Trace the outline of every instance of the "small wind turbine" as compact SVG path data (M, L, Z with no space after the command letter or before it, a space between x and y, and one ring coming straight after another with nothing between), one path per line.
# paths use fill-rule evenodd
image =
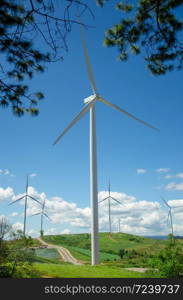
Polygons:
M110 186L110 182L109 180L108 195L108 196L98 202L99 203L104 202L102 201L108 200L108 207L109 223L109 233L110 235L112 231L111 228L111 199L116 202L120 204L122 204L122 203L113 197L111 195Z
M106 100L100 96L97 90L91 67L88 51L85 40L83 34L83 29L81 25L81 36L85 59L87 72L90 83L92 88L93 94L83 100L85 105L83 109L76 116L72 121L57 138L54 143L54 145L58 143L65 134L89 111L90 113L90 188L91 210L91 245L92 261L92 265L95 265L99 263L99 256L98 233L98 201L97 178L97 160L96 137L95 112L95 105L96 101L101 102L113 108L148 127L157 130L156 128L133 115L116 105Z
M45 200L46 200L45 198L42 204L42 208L41 211L32 215L33 216L37 215L41 215L41 228L40 233L41 237L42 237L44 233L43 228L43 216L47 217L48 220L51 220L49 216L45 213Z
M119 217L118 221L118 225L119 233L121 232L121 221Z
M168 221L170 218L170 222L172 233L172 238L174 238L174 233L173 222L172 213L172 209L179 208L179 207L183 207L183 206L176 206L174 207L169 205L165 199L161 196L160 196L163 201L165 204L169 209L168 216Z
M41 204L38 200L33 197L29 195L28 194L28 176L27 174L26 185L25 194L21 197L14 201L9 204L10 205L11 205L25 198L25 202L24 215L24 222L23 233L25 237L26 234L26 227L27 211L27 205L28 197L40 204Z

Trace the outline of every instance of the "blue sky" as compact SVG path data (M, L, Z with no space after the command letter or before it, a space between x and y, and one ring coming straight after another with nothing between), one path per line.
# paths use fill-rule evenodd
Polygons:
M182 132L183 124L182 111L183 107L182 96L182 72L174 72L161 77L153 77L146 68L142 56L132 57L125 63L118 61L116 49L109 49L102 46L104 31L119 20L119 16L108 3L104 9L94 7L95 19L87 17L87 23L96 27L85 32L93 70L99 92L101 96L125 109L129 112L159 128L159 132L154 131L132 120L102 103L97 103L96 108L97 131L98 181L99 199L106 196L109 176L111 181L111 190L118 199L124 204L120 207L113 205L113 231L117 230L115 223L120 217L122 221L122 231L139 234L152 235L166 234L170 230L167 224L167 210L160 199L161 194L172 205L183 205L183 174L182 159L183 147ZM28 116L17 118L13 116L9 110L1 110L1 126L0 137L1 145L0 168L0 215L5 215L16 228L21 227L23 220L23 204L8 205L17 195L24 194L26 174L37 174L28 180L31 187L29 192L42 200L47 199L48 212L52 219L51 223L46 221L45 226L46 233L75 232L90 232L89 218L90 214L89 183L89 118L88 114L68 133L58 145L52 146L53 141L83 106L83 99L92 94L91 88L87 76L79 33L79 28L75 26L68 39L69 52L64 54L64 60L48 66L44 74L37 75L29 84L33 91L42 90L46 97L40 104L40 115L35 118ZM183 209L176 209L174 213L175 233L182 234L183 228ZM100 214L100 231L108 231L107 214L107 204L99 208ZM27 227L30 234L36 234L40 221L39 217L29 217ZM39 211L37 206L30 201L29 208L29 214Z

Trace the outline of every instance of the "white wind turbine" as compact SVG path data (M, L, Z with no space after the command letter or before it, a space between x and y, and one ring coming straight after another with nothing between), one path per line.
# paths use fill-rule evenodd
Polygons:
M119 217L118 222L118 230L120 234L121 231L121 219Z
M28 174L26 180L26 185L25 194L21 197L14 201L9 204L10 205L11 205L25 198L25 202L24 215L24 222L23 233L25 237L26 234L26 228L27 212L27 204L28 198L29 198L35 201L40 204L41 204L38 200L33 197L29 195L28 194Z
M41 215L41 228L40 233L41 237L42 237L44 233L43 228L43 219L44 215L49 221L51 221L50 217L45 213L45 200L46 200L45 198L42 204L42 208L41 211L32 215L33 216L37 215Z
M169 209L168 214L168 221L170 217L170 222L172 233L172 237L174 237L174 233L173 222L172 213L172 209L183 207L183 206L170 206L166 200L161 196L160 196L163 201L168 208Z
M112 231L111 228L111 200L112 200L120 204L122 204L122 203L113 197L111 195L110 186L110 182L109 180L108 195L108 196L98 202L99 203L103 202L107 200L108 200L108 209L109 225L109 233L110 235Z
M115 109L120 112L150 128L157 130L156 128L131 114L126 111L118 106L106 100L100 96L97 90L95 82L93 75L86 43L84 39L82 25L81 27L81 36L85 59L88 78L90 82L93 93L92 95L84 99L84 103L85 105L83 109L76 116L72 121L63 131L54 142L54 145L58 143L60 140L67 132L73 126L89 111L90 113L90 188L91 210L91 245L92 261L92 265L95 265L99 263L99 257L98 234L98 200L97 177L97 159L96 140L96 136L95 113L95 105L96 101L101 102Z

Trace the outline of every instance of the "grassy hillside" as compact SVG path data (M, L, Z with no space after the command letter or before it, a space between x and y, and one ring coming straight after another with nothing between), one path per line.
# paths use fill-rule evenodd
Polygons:
M156 240L133 235L129 234L121 233L114 233L110 235L107 233L99 233L99 241L100 251L103 252L118 254L120 248L127 249L143 249L145 250L150 248L153 252L155 246L159 248L166 244L166 240ZM46 242L58 245L67 246L77 247L85 249L91 249L91 239L90 234L66 234L64 235L48 235L43 238Z
M146 264L143 258L148 252L148 255L152 254L152 255L160 250L165 246L167 242L162 240L155 240L138 236L128 234L120 233L114 233L110 235L107 233L100 233L99 236L100 258L100 262L113 261L119 261L120 259L119 253L120 249L124 249L129 252L130 266L137 266L139 262L139 255L141 258L141 266L145 266ZM90 248L91 247L90 234L69 234L67 235L55 235L45 236L43 239L47 242L52 244L61 245L69 249L73 256L82 261L86 262L90 262L91 257L91 253ZM129 259L125 259L127 260L123 260L124 265L129 265ZM132 253L134 257L131 257L130 256ZM136 260L135 256L138 257Z

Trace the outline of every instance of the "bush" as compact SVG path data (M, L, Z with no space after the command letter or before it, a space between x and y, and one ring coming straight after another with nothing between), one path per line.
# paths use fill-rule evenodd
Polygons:
M37 274L36 273L32 265L33 260L34 262L35 256L35 250L30 248L33 244L32 238L28 236L28 238L23 236L22 232L18 231L19 232L13 232L12 235L13 239L7 241L5 240L1 240L0 245L0 277L3 278L19 278L23 277L28 278L33 277Z
M170 237L169 238L168 243L165 249L161 251L160 252L151 262L152 266L158 269L160 273L163 277L183 277L183 255L182 250L177 244L175 240Z
M118 254L122 260L122 258L123 258L126 252L126 250L124 249L120 249L118 253Z
M12 264L7 264L3 265L0 265L0 278L8 278L12 277L12 274L13 268Z
M40 277L40 274L34 268L30 263L26 262L22 263L17 265L17 264L11 262L10 264L10 262L0 266L0 278L31 278Z

